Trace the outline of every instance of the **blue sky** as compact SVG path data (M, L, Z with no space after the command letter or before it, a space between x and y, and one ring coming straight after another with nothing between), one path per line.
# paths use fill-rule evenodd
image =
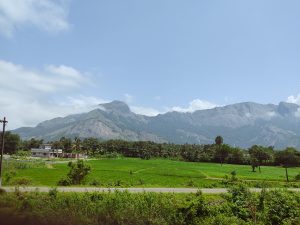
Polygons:
M282 100L300 104L300 26L299 1L254 0L244 1L236 0L220 1L134 0L111 0L107 1L97 0L82 1L78 0L0 0L0 103L1 113L9 118L11 129L21 126L32 126L46 119L90 110L98 104L116 99L126 101L134 112L150 115L173 110L191 112L195 110L247 101L276 104Z

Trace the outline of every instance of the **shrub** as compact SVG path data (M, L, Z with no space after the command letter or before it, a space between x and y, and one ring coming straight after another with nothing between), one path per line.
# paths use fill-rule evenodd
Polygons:
M67 173L67 178L62 178L58 183L59 185L66 186L73 184L74 185L82 184L86 176L87 176L91 169L90 166L85 164L83 160L77 160L77 162L76 163L70 162L68 163L68 167L70 167L70 170L68 174Z
M295 177L296 182L297 181L300 181L300 171Z
M21 178L16 178L13 182L14 185L18 185L25 186L31 184L31 180L29 178L23 177L19 177Z
M121 180L116 180L115 182L115 186L121 186Z
M49 196L53 198L56 198L58 193L58 190L55 188L51 189L50 189L48 193Z
M89 184L93 186L100 186L101 185L100 181L99 181L95 179L93 179Z
M13 169L12 171L6 172L4 175L4 182L7 184L9 184L12 178L16 176L16 173Z
M142 179L138 179L140 180L138 181L140 185L144 185L145 183L146 182Z
M193 180L189 180L187 183L187 186L190 187L195 187L195 184Z
M0 195L7 193L6 192L4 189L0 188Z
M241 219L246 220L250 218L251 216L251 208L255 207L255 203L252 201L253 197L248 188L240 184L241 185L231 187L228 191L231 195L229 201L231 201L231 209L234 215Z
M265 222L268 222L268 224L299 224L300 216L300 198L295 193L287 191L281 190L272 190L274 191L270 191L265 194L264 206L265 214Z
M71 185L71 180L68 178L62 178L58 181L58 185L61 186L67 186Z
M72 184L81 184L86 176L87 176L91 169L90 166L85 164L83 160L79 160L75 163L71 162L68 163L68 165L70 168L70 170L67 176L70 178Z

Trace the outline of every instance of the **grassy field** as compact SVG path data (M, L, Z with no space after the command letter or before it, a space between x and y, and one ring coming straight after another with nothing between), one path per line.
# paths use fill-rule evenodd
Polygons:
M124 158L120 159L109 159L89 160L87 163L91 166L92 170L88 176L86 181L86 185L92 185L92 183L106 187L120 186L125 187L220 187L225 185L221 180L226 175L231 176L230 173L236 171L238 179L243 180L248 180L251 185L255 186L259 184L263 181L267 181L274 186L283 186L285 179L285 170L280 167L262 167L262 172L251 172L251 167L246 165L232 165L226 164L222 165L213 163L197 163L158 159L144 160L132 158ZM55 186L60 178L65 177L68 171L67 163L56 163L52 164L44 163L31 163L26 166L18 166L14 169L10 168L16 172L11 179L10 184L14 184L14 181L24 177L30 179L30 185L45 186ZM300 172L300 168L290 168L289 173L291 181ZM8 171L8 163L4 163L4 173ZM24 161L20 164L26 164Z

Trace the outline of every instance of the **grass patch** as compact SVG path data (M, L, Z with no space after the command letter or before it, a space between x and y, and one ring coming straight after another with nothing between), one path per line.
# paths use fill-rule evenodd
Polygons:
M232 165L226 164L222 165L214 163L198 163L177 161L165 159L158 159L144 160L133 158L120 158L118 159L105 159L89 160L88 163L91 167L91 172L88 176L86 182L86 186L92 186L115 187L115 186L126 187L220 187L224 186L221 181L225 175L230 176L231 171L236 171L238 179L246 182L249 186L258 187L263 181L270 186L285 186L285 172L283 168L279 167L261 167L262 172L252 172L250 165ZM22 177L28 177L31 181L30 185L43 186L55 186L60 178L65 177L69 170L67 163L61 162L48 165L43 162L21 162L26 166L16 167L12 167L16 172L15 176L12 180ZM289 175L292 181L300 171L300 168L289 168ZM6 167L7 163L4 163L4 173L11 167ZM292 185L299 185L300 182L296 182Z

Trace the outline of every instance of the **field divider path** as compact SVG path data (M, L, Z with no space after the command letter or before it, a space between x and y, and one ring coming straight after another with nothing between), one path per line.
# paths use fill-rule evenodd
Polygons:
M26 187L22 186L24 187L4 187L0 188L3 189L7 192L14 192L17 190L21 192L48 192L51 190L55 189L60 192L77 192L81 193L90 192L104 192L127 191L131 193L156 192L154 193L195 193L199 191L206 194L217 194L226 193L229 191L225 188L170 188L114 188L80 187ZM250 188L251 193L252 192L259 192L263 189L259 188ZM287 190L298 192L300 192L300 188L287 188ZM279 189L283 189L281 188L266 188L266 190Z

